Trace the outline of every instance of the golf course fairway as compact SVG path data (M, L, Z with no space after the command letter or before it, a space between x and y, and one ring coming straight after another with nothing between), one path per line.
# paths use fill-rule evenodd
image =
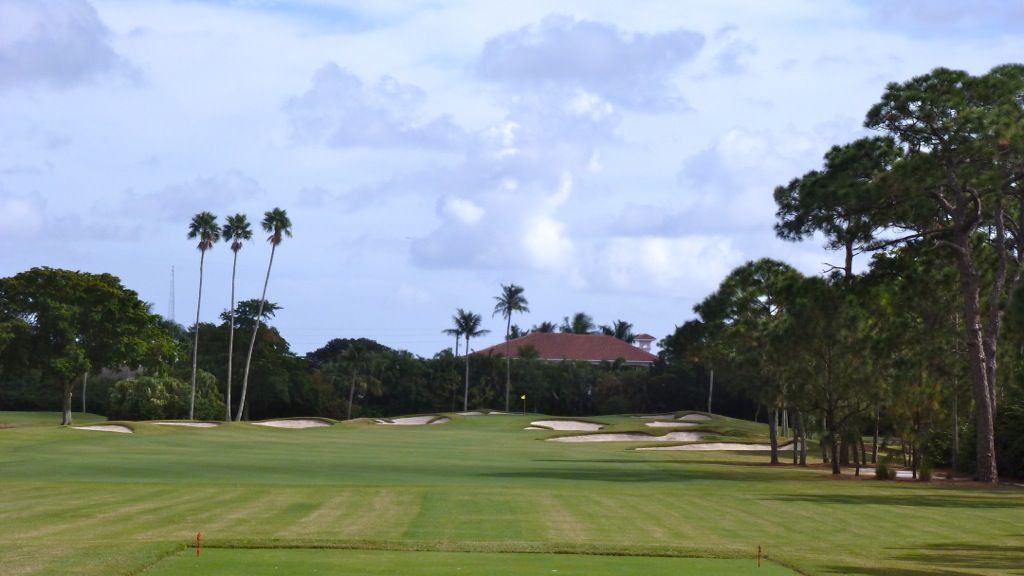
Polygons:
M963 482L885 482L854 478L834 479L820 467L768 466L768 452L635 451L637 447L667 444L657 441L562 443L545 441L556 436L597 433L526 428L543 416L446 414L442 424L390 426L363 420L310 428L283 428L235 422L207 428L123 422L131 434L60 427L57 413L0 413L0 572L6 575L153 575L456 574L765 574L845 574L919 576L927 574L1024 574L1024 490L1013 486L986 487ZM716 417L686 429L704 433L708 442L766 442L764 425ZM600 433L667 434L672 429L646 427L642 418L603 416L583 419L603 425ZM104 423L100 417L76 414L76 425ZM757 569L759 546L765 559Z

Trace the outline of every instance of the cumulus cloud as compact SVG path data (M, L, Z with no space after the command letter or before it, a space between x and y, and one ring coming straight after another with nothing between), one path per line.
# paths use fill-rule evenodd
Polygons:
M742 229L770 226L774 221L775 206L772 194L775 186L783 184L818 165L821 157L831 144L820 136L793 130L780 132L734 128L721 134L705 149L684 161L679 180L685 191L684 199L688 211L684 212L684 224L694 229L720 229L724 226ZM694 215L716 213L714 221Z
M701 34L681 29L660 33L627 33L610 23L579 20L569 16L551 15L536 24L496 36L487 42L476 65L476 71L481 78L500 83L516 92L526 89L581 91L621 107L646 111L678 110L686 105L672 81L672 76L681 65L693 59L705 41Z
M678 237L653 236L634 238L613 238L596 247L597 272L603 277L608 279L613 287L623 291L645 293L653 292L678 296L684 286L694 293L687 296L700 295L713 290L718 281L742 260L742 255L733 245L729 238L711 235L693 235Z
M213 211L216 215L229 210L237 210L238 202L264 195L264 191L260 184L248 176L238 171L230 171L222 175L198 178L192 181L174 184L153 192L139 193L129 190L125 194L121 209L124 214L138 215L140 214L153 215L159 220L185 222L195 214L205 210Z
M383 76L372 84L366 84L357 76L333 63L327 63L314 74L312 87L302 95L290 99L285 107L296 140L302 142L316 142L339 148L358 147L450 147L460 143L464 133L447 115L424 121L417 115L426 97L424 92L416 86L402 83L390 76Z
M23 85L42 84L60 88L65 88L91 81L105 73L137 74L135 70L110 47L109 31L100 19L94 7L84 0L4 0L0 5L0 89Z

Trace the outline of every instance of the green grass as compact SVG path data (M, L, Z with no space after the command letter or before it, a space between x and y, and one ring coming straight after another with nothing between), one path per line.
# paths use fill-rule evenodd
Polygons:
M541 441L563 433L521 430L537 416L454 416L449 424L405 427L351 423L297 431L234 423L211 429L172 428L134 422L134 435L57 428L58 415L38 417L0 412L0 422L19 422L18 427L0 430L0 535L4 574L230 574L222 570L185 572L192 552L184 549L201 530L210 564L257 566L274 557L284 574L306 574L323 565L325 573L342 573L330 563L362 558L397 567L390 573L433 574L436 566L477 567L465 573L541 573L532 567L556 561L579 573L597 573L607 561L611 573L656 573L661 562L677 561L675 573L687 574L680 557L735 560L693 573L743 574L761 544L771 559L806 574L851 574L913 576L928 574L1024 574L1024 490L830 478L824 470L766 466L767 453L636 452L627 449L646 443L564 444ZM724 439L764 441L764 426L718 418L700 426ZM599 417L613 431L669 432L627 417ZM609 556L640 563L614 570Z
M366 550L285 549L255 550L232 550L216 549L204 551L199 557L190 551L171 556L146 572L146 576L183 576L215 574L219 576L276 576L288 574L346 576L412 574L424 576L448 576L456 574L502 576L520 576L530 574L569 576L617 576L633 574L648 576L727 576L739 575L784 576L793 575L793 571L765 562L759 569L755 560L734 560L555 554L428 552L397 552Z

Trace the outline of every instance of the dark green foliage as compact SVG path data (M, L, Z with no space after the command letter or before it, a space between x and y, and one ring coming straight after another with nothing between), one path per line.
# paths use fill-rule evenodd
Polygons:
M110 387L107 414L111 420L142 420L183 419L187 417L190 392L190 385L183 380L173 377L154 377L143 376L119 380ZM195 418L200 420L221 418L224 410L224 405L219 396L215 378L207 372L200 370L197 374L197 391L195 409Z

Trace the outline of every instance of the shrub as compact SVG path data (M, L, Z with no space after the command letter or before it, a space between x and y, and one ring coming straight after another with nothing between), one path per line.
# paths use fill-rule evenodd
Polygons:
M881 480L895 480L897 477L897 470L894 464L893 459L890 455L884 458L880 458L875 468L876 475L876 479Z
M918 471L918 480L920 481L927 482L931 480L933 471L932 464L927 460L922 460L919 466Z
M112 419L145 420L174 419L187 418L187 414L191 389L190 384L173 377L157 377L144 376L117 381L110 389L108 417ZM197 374L197 385L195 409L195 418L200 419L209 419L222 418L225 410L223 401L219 398L215 376L200 370Z

